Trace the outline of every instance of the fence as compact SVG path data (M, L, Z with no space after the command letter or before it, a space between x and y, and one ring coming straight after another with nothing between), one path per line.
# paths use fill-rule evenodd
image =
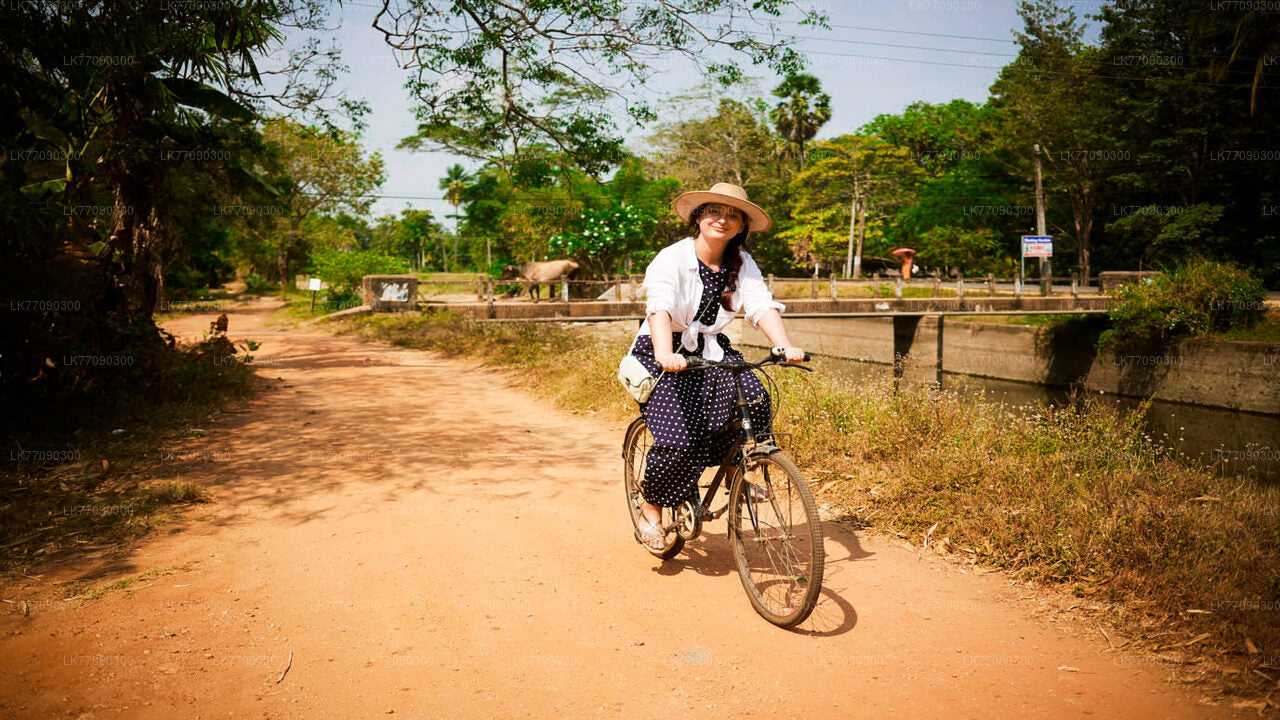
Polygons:
M957 277L953 279L882 277L878 273L869 278L857 279L830 277L779 278L768 274L766 281L771 291L780 299L807 297L811 299L822 297L837 299L842 296L882 298L925 297L1007 296L1020 297L1031 295L1049 296L1059 294L1075 297L1081 294L1099 294L1098 277L1090 277L1091 283L1082 283L1078 274L1067 278L1046 278L1028 281L1016 275L1010 278L996 278L993 274L982 278ZM619 275L605 280L585 280L565 279L536 284L547 287L547 300L557 299L561 302L587 302L602 299L637 301L643 297L642 275ZM419 300L428 301L432 298L423 289L434 286L472 289L478 302L494 302L503 297L517 297L525 292L525 281L500 281L484 274L477 274L473 281L449 280L419 281ZM869 288L869 293L847 292L858 288Z

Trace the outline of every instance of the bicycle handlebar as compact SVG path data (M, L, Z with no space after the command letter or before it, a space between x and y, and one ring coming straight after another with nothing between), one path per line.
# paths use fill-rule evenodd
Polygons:
M795 368L812 372L812 368L802 365L785 361L783 348L774 346L766 357L755 363L747 362L736 362L710 361L695 355L686 357L686 370L711 368L718 367L733 370L740 370L757 369L767 365L776 365ZM803 362L811 361L811 354L804 353Z

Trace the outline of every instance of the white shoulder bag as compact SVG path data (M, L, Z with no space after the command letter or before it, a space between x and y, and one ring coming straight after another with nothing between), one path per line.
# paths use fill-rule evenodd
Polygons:
M646 403L652 391L658 382L658 378L653 377L637 357L628 353L622 359L619 365L618 378L630 395L640 404Z

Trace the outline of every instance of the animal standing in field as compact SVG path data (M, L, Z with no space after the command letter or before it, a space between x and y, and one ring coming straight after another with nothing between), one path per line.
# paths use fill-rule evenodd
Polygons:
M579 268L579 264L572 260L530 261L522 266L506 265L499 279L505 281L523 280L524 289L528 290L533 301L537 302L539 298L539 285L545 283L552 283L569 277ZM548 292L549 300L552 292L549 288Z

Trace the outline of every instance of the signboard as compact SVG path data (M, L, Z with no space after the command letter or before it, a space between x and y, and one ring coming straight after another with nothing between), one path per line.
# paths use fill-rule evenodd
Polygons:
M1022 238L1022 245L1023 257L1027 258L1040 257L1045 258L1052 257L1052 236L1040 236L1024 235Z
M308 289L311 291L319 291L321 288L321 279L316 277L312 277L309 281L309 285Z

